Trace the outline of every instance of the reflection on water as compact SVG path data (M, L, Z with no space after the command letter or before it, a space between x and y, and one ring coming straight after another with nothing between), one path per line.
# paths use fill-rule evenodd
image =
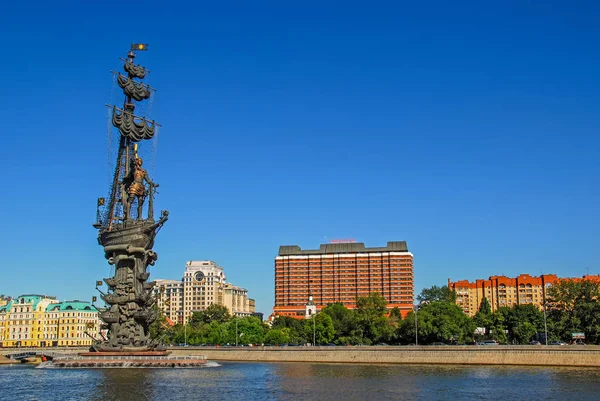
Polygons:
M600 370L596 369L479 366L368 365L284 363L278 364L249 363L223 363L221 367L193 369L39 369L21 365L0 367L0 400L117 400L121 401L172 400L332 400L340 401L361 400L495 400L499 399L584 400L596 399L600 386Z

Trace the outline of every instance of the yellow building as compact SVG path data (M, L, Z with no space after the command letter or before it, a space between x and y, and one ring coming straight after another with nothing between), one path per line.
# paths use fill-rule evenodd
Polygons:
M66 301L49 306L46 311L46 327L44 340L48 346L90 346L95 343L95 340L101 340L100 336L100 332L102 325L98 311L92 303L76 300L74 301Z
M26 294L18 297L0 308L0 320L4 325L0 339L3 347L25 347L40 346L43 337L44 323L44 315L45 311L48 306L59 302L56 297L34 294Z
M0 295L0 345L4 340L6 338L8 338L8 332L9 334L7 320L8 315L6 312L6 305L13 300L9 297L5 297L4 295Z
M74 301L59 302L55 297L33 294L28 295L22 295L0 307L0 347L33 347L56 346L72 346L92 345L93 339L85 333L97 338L101 327L97 309L90 302Z

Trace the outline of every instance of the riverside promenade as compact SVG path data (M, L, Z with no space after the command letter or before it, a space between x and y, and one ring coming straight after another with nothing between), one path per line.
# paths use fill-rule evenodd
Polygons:
M540 366L600 367L600 347L596 346L350 346L282 347L257 346L259 347L176 347L172 348L174 355L202 353L208 360L219 361L281 362L340 363L393 364L488 365Z
M241 347L189 347L168 347L173 356L204 356L211 361L282 362L333 363L395 364L464 365L548 366L583 367L600 367L600 346L594 346L328 346L306 347L273 346ZM5 348L0 350L1 355L8 355L26 351L46 352L56 354L68 354L88 351L84 348L9 349Z

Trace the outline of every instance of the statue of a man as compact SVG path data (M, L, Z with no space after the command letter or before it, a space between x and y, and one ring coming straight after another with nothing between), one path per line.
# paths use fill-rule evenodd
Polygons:
M137 219L141 220L143 216L142 215L143 202L148 194L144 181L145 181L150 185L150 189L158 187L158 184L151 181L145 169L142 168L143 162L141 158L136 156L134 164L131 173L132 180L127 188L127 217L129 216L132 203L136 197L137 199Z

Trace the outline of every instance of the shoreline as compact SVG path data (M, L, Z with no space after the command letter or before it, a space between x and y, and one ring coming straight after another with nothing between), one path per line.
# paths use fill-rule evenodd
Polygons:
M0 365L7 365L20 364L20 362L18 361L13 360L2 355L1 357L0 355Z
M393 364L458 365L535 366L572 367L600 367L600 347L596 346L423 346L335 346L299 347L263 346L253 347L167 347L173 356L205 356L209 361L266 362L327 363ZM4 355L29 351L46 352L57 355L74 354L87 351L87 348L4 349L0 349L0 353Z
M374 347L243 347L233 348L219 347L195 347L173 348L174 355L191 354L202 354L209 360L215 361L266 362L329 363L404 364L453 365L534 366L577 367L600 367L600 347L592 346L585 347L519 346L492 346L486 347L464 346L455 346L437 347L433 346L413 347L400 346Z

